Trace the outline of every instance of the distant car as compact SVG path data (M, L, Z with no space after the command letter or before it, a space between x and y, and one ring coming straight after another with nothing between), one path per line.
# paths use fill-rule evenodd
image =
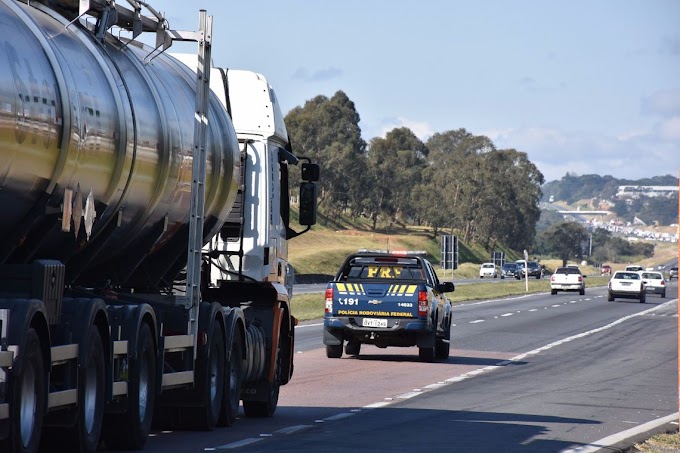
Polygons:
M646 299L646 291L640 273L633 271L616 271L608 283L608 301L613 301L617 298L628 298L639 299L640 303L645 303Z
M673 279L674 277L677 281L678 277L678 267L676 266L672 267L671 267L669 271L669 281Z
M625 271L635 272L639 272L644 270L644 268L642 266L638 265L630 265L625 267Z
M494 263L483 263L480 268L479 275L480 278L489 277L497 278L498 276L498 272L496 267Z
M658 272L642 272L641 275L646 292L649 293L659 294L661 297L666 298L666 291L665 280L662 273Z
M558 267L550 278L551 290L551 295L556 295L558 291L578 291L580 295L585 295L585 282L584 277L578 267L572 267L569 266L565 267Z
M611 276L612 270L611 266L608 264L603 264L601 267L601 275L604 276Z
M524 277L525 273L527 273L529 277L534 277L539 280L542 276L542 270L540 265L535 261L527 261L528 274L524 266L525 260L517 260L515 263L517 264L520 270L520 277Z
M505 263L502 267L500 273L500 279L511 278L520 279L520 272L521 272L516 263Z

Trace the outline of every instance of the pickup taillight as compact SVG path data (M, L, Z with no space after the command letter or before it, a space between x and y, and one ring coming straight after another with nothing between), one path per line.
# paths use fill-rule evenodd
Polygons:
M555 281L555 277L553 274L551 277L551 282L554 282Z
M429 304L427 296L427 291L419 291L418 294L418 315L421 316L427 316L429 312Z
M578 282L582 282L582 277L580 274L578 277Z
M327 288L325 292L325 313L332 313L333 299L333 288Z

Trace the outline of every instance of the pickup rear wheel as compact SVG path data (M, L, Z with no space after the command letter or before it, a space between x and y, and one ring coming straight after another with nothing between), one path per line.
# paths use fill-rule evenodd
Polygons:
M551 295L555 295L557 294L557 290L553 289L551 289Z
M643 292L640 297L640 303L645 303L646 301L646 296L645 292Z
M343 346L344 345L341 344L337 345L326 345L326 354L327 358L341 358L342 356L343 350Z
M432 362L435 360L436 354L436 341L435 344L431 347L419 347L419 359L424 362Z
M345 347L345 354L352 356L357 356L360 354L361 344L360 342L349 341Z
M615 297L610 293L608 293L608 301L610 301L610 302L615 300Z

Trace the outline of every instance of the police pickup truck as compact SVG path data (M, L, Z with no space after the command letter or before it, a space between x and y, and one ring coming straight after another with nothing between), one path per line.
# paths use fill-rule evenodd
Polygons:
M399 252L361 251L347 257L333 281L328 284L325 294L324 341L327 358L341 358L345 342L345 354L354 356L359 355L362 344L372 344L378 347L399 346L403 347L418 346L420 360L430 362L448 358L452 312L450 300L443 293L455 291L452 282L440 283L432 266L425 258L425 252Z

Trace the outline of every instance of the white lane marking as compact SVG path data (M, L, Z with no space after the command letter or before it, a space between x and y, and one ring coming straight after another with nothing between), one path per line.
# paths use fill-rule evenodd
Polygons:
M319 326L323 326L323 323L312 323L314 324L309 324L299 325L295 326L296 329L300 328L311 327Z
M270 433L262 433L258 436L263 437L271 437L274 435Z
M312 426L314 425L296 425L278 430L276 433L283 434L290 434L314 427Z
M484 320L473 320L475 321L470 321L470 324L472 324L484 322Z
M533 308L535 309L531 309L528 311L532 312L535 312L539 310L537 309Z
M264 439L262 438L247 438L242 440L216 447L215 448L220 450L225 449L233 449L238 448L258 442Z
M550 306L553 308L561 307L560 306L559 304L555 304L555 305Z
M343 419L349 417L356 415L356 413L346 412L347 413L342 413L331 416L324 419L322 420L327 421L331 421Z
M590 453L602 450L617 443L637 435L648 431L677 419L679 414L677 411L676 413L642 424L638 426L612 435L596 441L590 444L580 446L573 449L565 449L560 453Z
M421 394L423 392L419 391L412 391L414 392L409 392L399 395L396 396L396 398L403 399L408 399Z
M504 313L506 314L502 314L501 317L504 317L511 316L514 314L512 313Z
M363 406L363 408L368 409L378 408L386 406L390 404L392 402L388 401L383 401L385 402L380 402L374 403L367 405Z

